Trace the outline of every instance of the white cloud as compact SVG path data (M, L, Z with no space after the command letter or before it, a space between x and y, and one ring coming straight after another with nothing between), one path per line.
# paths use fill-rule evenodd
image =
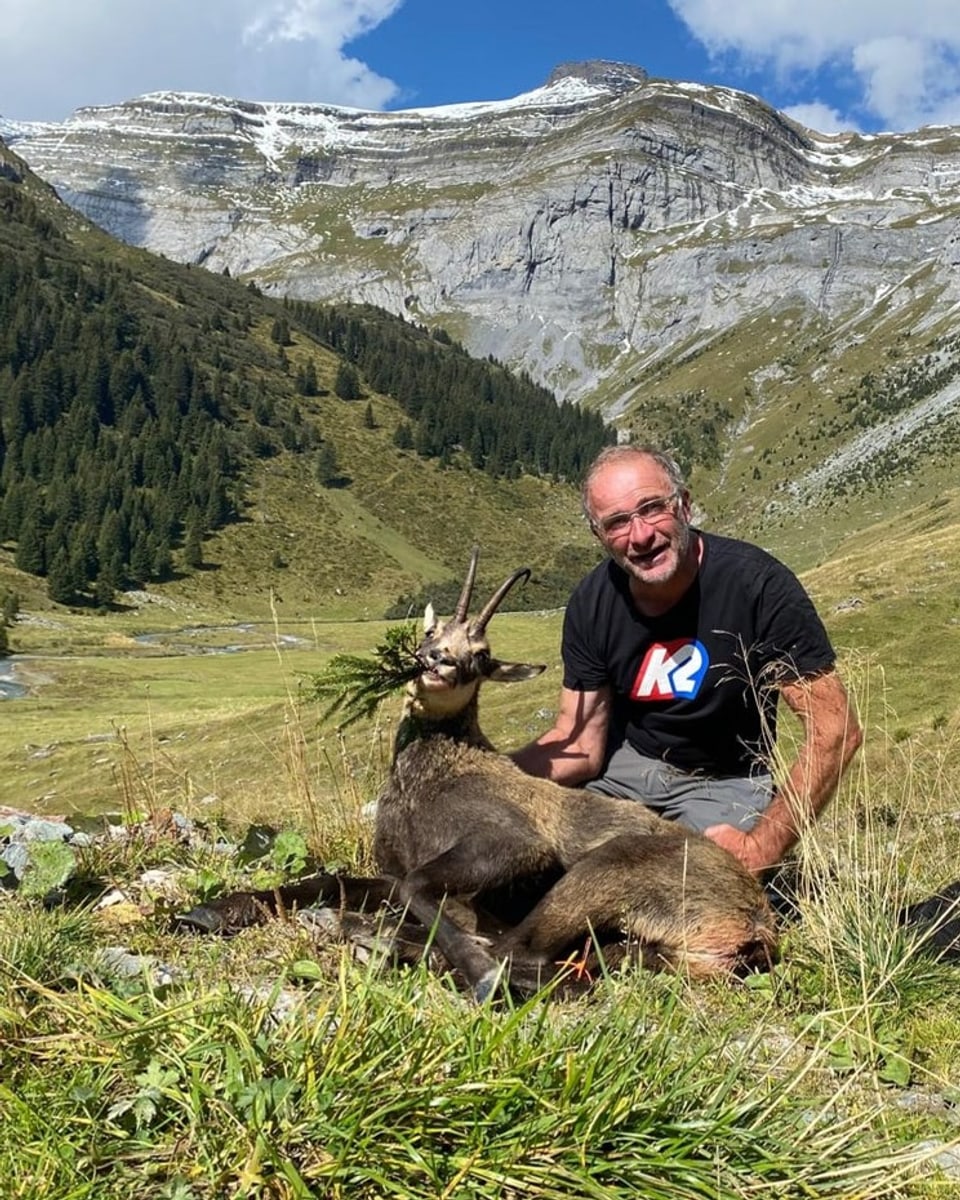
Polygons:
M394 13L402 0L123 0L0 0L0 28L3 42L0 115L17 119L62 119L80 105L117 102L148 91L169 89L214 92L245 99L318 101L374 108L384 107L399 91L394 83L344 53L344 46Z
M852 130L851 123L836 109L822 102L815 102L785 107L782 111L786 116L812 130L827 134L841 133Z
M714 55L736 54L750 66L772 66L786 77L828 68L844 74L846 82L855 84L859 93L857 103L890 128L906 129L929 123L949 123L957 120L960 109L960 4L955 0L809 0L799 5L795 0L668 0L673 10Z

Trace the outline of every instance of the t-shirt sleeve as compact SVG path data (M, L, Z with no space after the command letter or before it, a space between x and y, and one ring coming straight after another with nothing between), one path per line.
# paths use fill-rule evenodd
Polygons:
M602 624L596 611L596 605L585 592L586 588L580 587L571 597L565 612L563 624L561 650L563 665L563 687L577 691L595 691L609 683L609 675L598 639L601 633Z
M763 574L760 587L759 606L760 655L766 669L775 671L781 677L793 675L809 676L834 667L836 655L824 626L809 596L794 574L782 564L772 558L769 570Z

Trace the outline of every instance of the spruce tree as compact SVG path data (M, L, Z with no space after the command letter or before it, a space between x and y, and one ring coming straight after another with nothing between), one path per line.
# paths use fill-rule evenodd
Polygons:
M30 574L43 575L46 568L44 537L40 519L34 511L26 515L21 526L14 559L16 567Z
M361 394L359 375L355 367L350 363L341 360L335 377L334 390L336 395L341 399L348 401L352 401L360 398Z
M335 485L340 480L340 469L335 449L329 441L325 441L319 448L317 454L315 472L317 480L322 486L328 488Z
M77 597L73 569L68 552L65 547L61 546L54 555L47 574L47 596L53 601L60 604L69 605L74 603Z
M319 395L319 384L314 360L310 357L297 373L297 390L302 396L313 397Z
M101 572L96 579L94 587L94 600L97 606L101 608L108 608L113 602L116 590L111 579L108 574Z
M284 316L279 316L274 322L272 327L270 336L272 341L280 347L288 346L292 344L288 319Z
M203 566L203 551L198 519L194 517L188 524L185 536L183 550L183 561L188 568L195 570Z
M5 588L0 598L0 626L11 626L16 620L19 611L20 599L18 593Z

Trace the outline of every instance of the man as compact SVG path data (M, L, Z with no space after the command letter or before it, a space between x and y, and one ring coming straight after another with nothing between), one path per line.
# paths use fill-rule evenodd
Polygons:
M569 785L583 784L602 793L639 799L664 816L702 831L758 874L777 864L831 797L862 738L835 665L835 655L814 606L793 573L757 546L697 530L690 525L690 497L676 462L652 447L617 446L604 449L589 469L583 485L583 510L609 557L577 586L566 609L562 643L564 678L558 717L552 729L513 756L524 771ZM800 719L805 737L780 786L775 788L769 766L775 738L778 695Z

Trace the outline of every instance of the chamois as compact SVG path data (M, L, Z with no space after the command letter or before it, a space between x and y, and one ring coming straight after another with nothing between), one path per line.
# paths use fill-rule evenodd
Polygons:
M374 851L381 871L399 881L399 896L418 920L433 927L438 947L481 997L510 966L549 965L588 936L623 935L639 946L644 964L680 969L696 978L769 963L777 950L774 920L762 887L733 856L705 837L662 819L635 801L612 798L526 775L511 759L496 752L479 727L477 693L485 680L509 682L535 677L544 667L499 661L491 655L486 626L508 592L529 570L514 571L472 621L467 617L479 554L475 548L454 616L440 624L428 605L423 637L415 656L422 669L408 686L390 774L377 806ZM556 880L521 921L485 946L444 911L444 897L462 898L480 906L494 889L551 876Z
M480 999L505 981L517 991L528 991L555 972L554 964L589 940L637 947L645 967L680 970L697 979L770 964L777 951L774 917L762 887L732 855L701 835L659 817L635 801L613 798L526 775L510 758L497 753L478 725L478 694L484 681L512 682L535 677L544 667L494 659L485 633L488 623L511 588L531 573L524 567L508 577L473 620L467 617L479 558L475 547L453 618L440 624L428 606L397 733L390 772L377 804L373 849L382 875L371 880L323 875L273 891L237 893L192 910L181 919L187 927L224 931L256 921L265 911L319 900L342 907L344 934L358 927L355 911L400 901L419 924L420 941L429 929L435 945ZM401 941L412 929L408 921L400 930ZM618 956L610 945L607 962Z

